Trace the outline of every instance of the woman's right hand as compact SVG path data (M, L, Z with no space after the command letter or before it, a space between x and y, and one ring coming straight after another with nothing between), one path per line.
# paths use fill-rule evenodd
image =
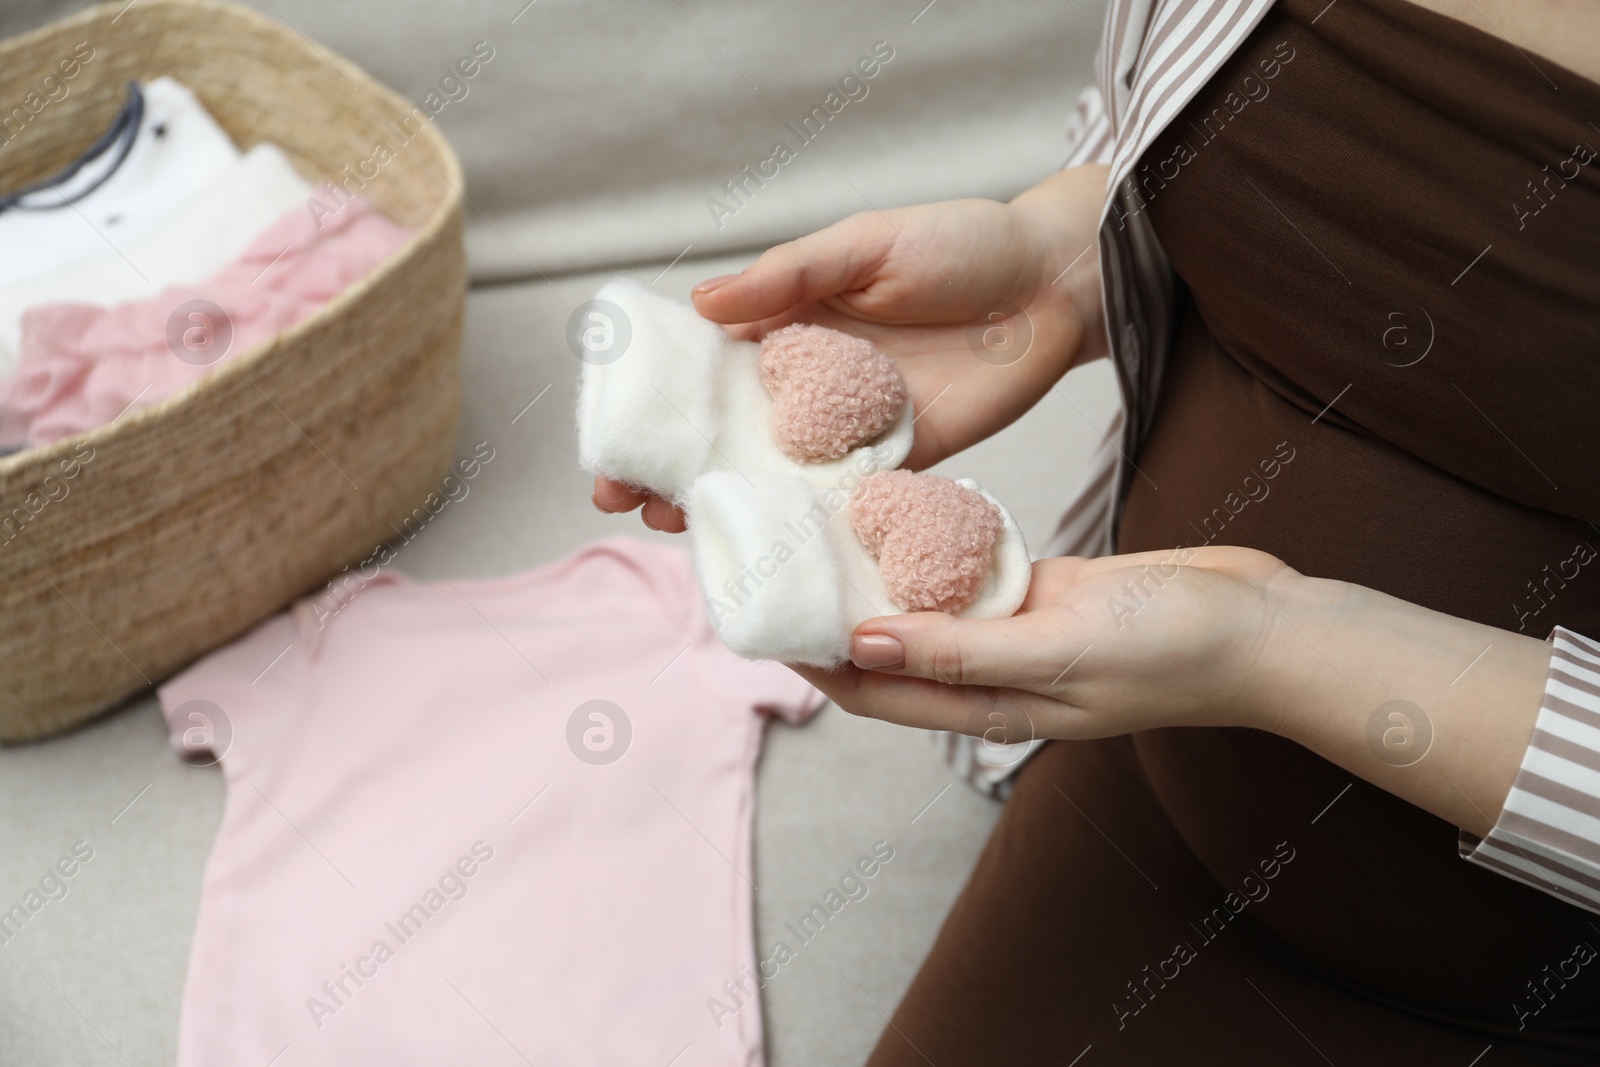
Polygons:
M694 307L706 318L724 324L735 337L754 340L793 321L815 323L870 339L898 363L917 413L915 439L904 467L921 470L997 432L1028 411L1070 367L1103 354L1098 256L1093 251L1107 173L1102 165L1060 171L1009 203L973 199L858 214L806 237L771 248L743 273L703 281L693 292ZM601 476L595 479L594 504L605 512L626 512L640 507L646 526L675 533L686 528L680 509L642 490Z

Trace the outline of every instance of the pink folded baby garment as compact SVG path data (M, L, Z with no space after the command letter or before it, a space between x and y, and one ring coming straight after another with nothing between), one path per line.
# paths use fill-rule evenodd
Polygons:
M167 287L153 297L106 307L74 303L41 304L23 314L17 372L0 382L0 445L46 444L111 421L133 406L149 406L209 374L215 367L305 319L392 254L411 234L358 198L318 221L302 205L289 209L255 239L242 254L203 283ZM192 318L198 300L223 311L225 320L203 308Z

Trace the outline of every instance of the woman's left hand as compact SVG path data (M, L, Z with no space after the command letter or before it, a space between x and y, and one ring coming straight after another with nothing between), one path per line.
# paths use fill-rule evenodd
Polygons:
M1214 546L1089 559L1068 557L1036 561L1026 602L1010 619L968 620L933 612L874 618L856 627L851 644L852 663L834 671L794 668L847 711L912 726L978 735L995 745L1045 739L1087 739L1171 726L1243 726L1274 732L1481 837L1493 825L1517 772L1540 708L1551 652L1542 640L1440 613L1358 585L1302 575L1271 555L1250 549ZM1393 750L1396 736L1420 750Z
M1206 547L1097 558L1060 557L1036 561L1027 598L1014 617L975 621L933 612L874 618L859 625L851 638L852 663L834 671L795 668L845 710L906 725L988 735L1002 725L1005 740L1102 737L1169 725L1255 725L1273 705L1257 668L1280 639L1281 617L1268 600L1301 576L1268 553L1233 547Z

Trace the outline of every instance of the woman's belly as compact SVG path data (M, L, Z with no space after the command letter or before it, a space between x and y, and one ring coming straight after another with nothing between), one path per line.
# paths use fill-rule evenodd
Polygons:
M1306 414L1242 368L1218 346L1192 311L1172 361L1151 435L1140 450L1120 526L1118 552L1213 544L1243 545L1273 553L1303 573L1358 583L1447 613L1542 638L1558 623L1586 634L1600 633L1600 559L1582 565L1580 545L1600 543L1586 524L1509 502L1367 435ZM1235 885L1257 859L1284 841L1297 851L1292 879L1275 881L1270 897L1245 909L1305 957L1371 992L1428 1010L1492 1023L1517 1024L1513 1003L1529 1001L1528 981L1540 981L1582 941L1600 944L1588 913L1459 859L1455 828L1281 738L1253 730L1194 728L1147 732L1135 742L1146 772L1179 833L1223 885ZM1600 967L1570 982L1538 1017L1538 1025L1600 1019Z

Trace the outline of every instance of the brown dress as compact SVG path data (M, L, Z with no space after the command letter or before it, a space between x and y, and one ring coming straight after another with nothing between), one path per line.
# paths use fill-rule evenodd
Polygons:
M1399 0L1283 0L1135 166L1133 177L1186 293L1185 321L1120 520L1119 552L1224 543L1266 549L1305 573L1355 582L1443 612L1542 638L1557 624L1600 635L1600 566L1563 580L1557 570L1580 543L1600 543L1600 202L1600 86L1462 23ZM1582 942L1600 949L1600 917L1458 858L1457 829L1277 736L1251 730L1187 728L1099 742L1051 744L1027 766L976 871L873 1057L872 1064L1132 1064L1600 1064L1600 960L1566 980L1554 973Z

